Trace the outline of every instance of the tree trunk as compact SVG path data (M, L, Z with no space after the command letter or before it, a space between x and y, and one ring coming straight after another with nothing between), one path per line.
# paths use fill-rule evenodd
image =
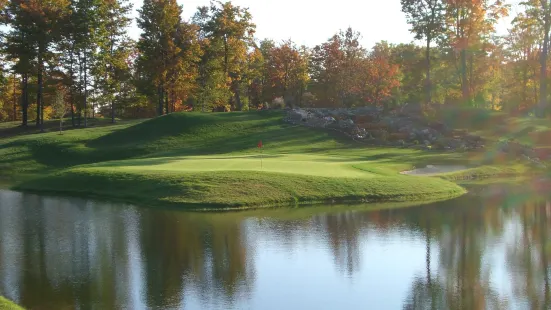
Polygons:
M37 94L37 126L39 126L41 132L44 132L43 123L43 98L42 94L43 90L43 58L42 60L43 47L39 45L38 54L38 70L37 83L38 87Z
M168 115L170 113L169 106L169 97L170 93L168 90L166 93L165 100L165 104L166 114Z
M111 98L111 121L114 125L115 121L115 105L114 100L115 99Z
M425 86L426 88L427 104L430 104L432 102L431 93L431 70L430 51L431 37L429 36L427 37L426 56L426 84Z
M468 82L467 75L467 67L466 50L462 48L461 53L461 77L462 91L463 103L466 104L468 103L470 99L470 95Z
M23 76L23 80L22 101L22 126L26 127L28 124L28 104L29 106L28 99L28 73L24 73Z
M171 98L172 112L176 112L176 108L175 104L174 93L170 94L172 95Z
M158 97L159 95L158 102L158 108L157 106L158 115L161 116L163 115L163 101L164 103L163 96L163 90L162 86L159 86L158 89Z
M540 83L540 101L537 113L537 117L545 117L545 111L547 104L547 59L549 43L549 32L550 20L549 13L547 13L545 19L544 32L545 30L544 39L540 61L541 66Z
M70 96L71 104L70 102L71 115L71 119L72 127L75 127L75 123L74 102L74 79L73 81L74 75L73 67L74 59L74 41L71 46L70 57L70 65L69 69L70 79L70 83L69 88Z
M526 66L523 71L523 80L521 96L522 105L526 105L528 101L527 98L527 91L528 73L528 69ZM518 112L518 107L517 110Z
M87 77L87 56L86 49L85 47L84 54L84 103L83 101L84 109L84 126L86 129L87 125L87 102L88 92L87 88L88 84Z
M79 99L77 107L78 117L78 127L81 127L82 115L82 102L79 100L82 98L83 92L83 86L82 88L83 82L83 61L79 50L78 57L78 65L79 73L78 71L79 85Z
M17 88L16 79L16 74L14 71L13 76L13 121L16 122L17 120L17 103L16 86Z

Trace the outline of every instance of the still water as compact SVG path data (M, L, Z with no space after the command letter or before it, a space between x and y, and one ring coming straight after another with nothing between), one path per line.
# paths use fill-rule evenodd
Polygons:
M391 210L372 210L378 206L350 207L319 207L255 211L240 213L188 213L175 210L142 208L69 198L53 198L0 190L0 293L29 309L547 309L551 304L549 280L551 253L551 205L545 198L504 190L491 190L451 201Z

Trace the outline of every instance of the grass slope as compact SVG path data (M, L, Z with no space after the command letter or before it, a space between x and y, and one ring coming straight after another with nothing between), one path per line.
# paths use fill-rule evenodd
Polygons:
M23 308L17 305L12 302L1 296L0 297L0 310L23 310Z
M0 140L0 178L17 183L15 189L52 192L99 197L150 205L167 204L187 205L196 208L212 208L241 207L337 201L436 199L460 195L465 191L455 184L443 179L398 175L400 171L427 164L464 163L468 158L467 154L427 152L405 149L367 147L331 132L290 125L283 122L281 111L264 111L260 112L207 114L195 113L177 113L146 121L138 121L97 128L69 131L61 135L53 133L12 137ZM502 166L485 166L485 173L499 174L515 166L508 163ZM260 166L260 154L256 146L260 139L264 144L262 170ZM455 180L453 174L446 177ZM525 168L519 164L519 171Z

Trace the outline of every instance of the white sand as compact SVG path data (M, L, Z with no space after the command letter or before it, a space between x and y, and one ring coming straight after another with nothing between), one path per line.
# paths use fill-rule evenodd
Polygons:
M423 168L419 168L409 171L404 171L400 173L402 174L422 176L431 176L446 173L458 171L468 169L468 168L469 167L456 165L457 166L451 165L441 165L437 166L433 165L427 165L427 167Z

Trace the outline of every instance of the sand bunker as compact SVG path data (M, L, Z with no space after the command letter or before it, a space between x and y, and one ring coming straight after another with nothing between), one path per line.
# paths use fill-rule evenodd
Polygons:
M402 174L422 176L429 176L458 171L467 169L469 168L465 166L455 165L428 165L424 168L419 168L409 171L404 171L400 173Z

